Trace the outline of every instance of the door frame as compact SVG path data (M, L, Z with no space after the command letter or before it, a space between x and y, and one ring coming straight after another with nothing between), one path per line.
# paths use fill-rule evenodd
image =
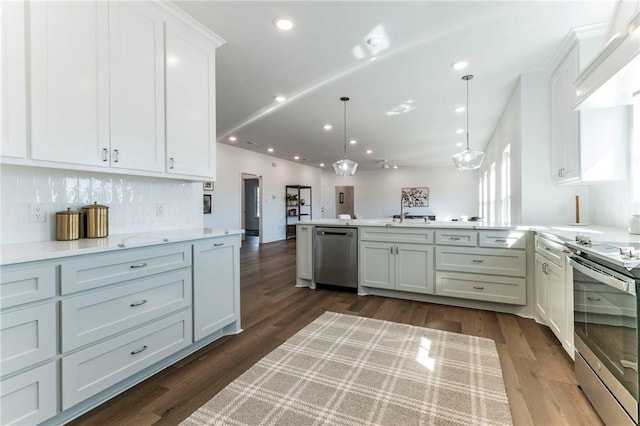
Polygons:
M241 228L245 230L245 180L252 179L258 179L258 185L259 189L258 193L259 213L258 223L259 227L259 244L263 244L263 182L262 175L255 173L241 172L240 176L241 198L240 220ZM246 233L242 233L242 240L244 241L246 237Z

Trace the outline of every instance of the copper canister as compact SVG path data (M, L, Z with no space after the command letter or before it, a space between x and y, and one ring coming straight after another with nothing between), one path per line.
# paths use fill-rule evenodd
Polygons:
M108 236L108 206L98 204L95 201L93 205L85 206L82 209L84 217L84 238L100 238Z
M56 212L56 240L62 241L75 240L80 239L80 212L72 211L68 207L66 211Z

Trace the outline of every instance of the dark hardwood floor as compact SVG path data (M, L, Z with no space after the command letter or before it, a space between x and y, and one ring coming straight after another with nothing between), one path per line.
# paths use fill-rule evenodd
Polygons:
M316 290L295 288L295 239L258 246L250 237L241 250L241 308L243 333L222 338L74 421L73 425L174 425L183 420L261 358L326 310L394 321L490 338L496 342L501 361L514 424L520 425L601 425L601 421L577 385L573 372L573 363L549 329L530 320L507 314L371 296L359 297L354 292L323 288Z

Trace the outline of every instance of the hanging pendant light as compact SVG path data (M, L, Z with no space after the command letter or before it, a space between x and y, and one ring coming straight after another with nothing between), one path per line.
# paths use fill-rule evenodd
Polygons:
M343 159L336 161L333 165L336 175L341 176L352 176L355 174L358 164L355 162L347 158L347 122L346 103L351 99L348 97L341 97L340 99L344 104L344 155Z
M467 97L466 104L467 113L466 122L466 149L463 151L452 156L452 158L458 170L474 170L480 168L484 158L485 154L481 151L470 150L469 145L469 82L473 77L473 75L466 75L461 78L466 81L467 85L466 92Z

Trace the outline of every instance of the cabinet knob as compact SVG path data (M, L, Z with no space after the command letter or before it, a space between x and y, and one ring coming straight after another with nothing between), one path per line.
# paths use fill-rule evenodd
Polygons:
M139 263L141 264L130 265L130 268L133 269L142 268L148 265L146 264L148 263Z
M145 344L144 346L138 349L131 351L131 355L135 355L144 351L148 348Z
M460 237L450 237L449 240L457 241L461 239Z
M175 162L173 157L169 158L169 167L170 169L174 169L174 164Z
M473 259L472 262L475 263L482 263L485 261L481 259Z
M473 286L474 289L479 290L484 290L484 287L482 286Z
M135 307L143 305L147 303L149 301L145 300L139 300L141 301L132 302L130 305L130 307Z
M495 242L501 243L505 243L508 241L505 239L495 239Z
M214 243L214 247L219 247L224 245L224 243Z
M119 153L118 149L114 149L113 151L114 155L114 162L119 162Z
M103 148L102 151L102 160L103 162L107 162L108 160L108 152L107 148Z

